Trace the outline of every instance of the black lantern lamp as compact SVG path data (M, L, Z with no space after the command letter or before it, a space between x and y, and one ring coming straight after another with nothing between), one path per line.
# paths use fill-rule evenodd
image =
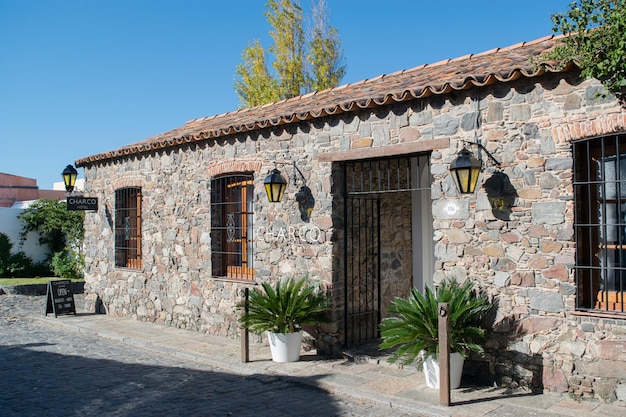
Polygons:
M458 152L457 156L451 163L449 168L458 190L462 194L470 194L474 193L478 180L479 175L482 169L482 161L476 158L470 150L465 147ZM467 144L479 147L479 153L482 149L494 164L498 167L502 164L479 142L466 142Z
M298 179L298 174L302 184L299 191L295 194L295 198L298 204L302 220L309 222L311 213L315 205L315 201L311 189L306 186L306 180L303 174L293 161L293 173L291 177L293 182L297 187ZM264 184L269 202L274 203L281 201L286 190L287 182L278 169L274 168L264 180ZM283 165L287 163L277 162Z
M67 192L70 193L74 190L78 172L72 165L67 165L67 167L63 170L62 175L65 187Z
M469 194L474 193L480 171L481 172L482 164L467 148L463 148L457 155L457 156L451 163L449 168L458 189L461 194Z
M287 182L278 169L274 168L270 173L264 180L264 184L269 202L276 203L281 201L286 190Z

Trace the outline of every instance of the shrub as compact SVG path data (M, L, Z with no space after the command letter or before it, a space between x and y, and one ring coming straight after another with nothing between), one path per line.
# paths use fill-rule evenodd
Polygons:
M262 282L262 290L256 286L250 292L248 306L250 310L239 319L244 328L248 328L251 332L259 334L268 331L279 333L291 333L299 331L302 325L309 324L316 324L326 321L325 313L330 306L330 300L320 292L317 286L309 283L306 277L298 279L288 279L271 284L266 282ZM245 305L238 305L243 309Z
M460 284L452 280L445 280L435 289L427 287L424 295L420 294L417 289L412 289L411 295L407 299L395 298L389 311L396 316L385 318L380 325L381 334L383 341L380 346L381 349L394 349L389 361L393 363L399 360L405 364L409 364L415 361L421 351L437 356L439 347L438 326L439 315L438 308L439 303L449 303L449 339L451 352L456 352L465 358L469 352L482 353L483 349L480 343L486 334L480 323L492 307L486 297L475 293L471 281Z
M12 243L7 235L3 233L0 233L0 274L2 274L2 269L6 264L11 256Z
M35 262L22 251L12 254L11 252L13 245L7 235L3 233L0 233L0 277L19 278L50 275L51 272L46 262L38 263Z
M52 272L53 272L55 276L65 278L81 278L83 269L84 262L82 256L80 255L74 257L68 252L61 251L55 253L52 258L51 263Z
M5 270L8 276L11 277L21 277L19 278L27 277L33 267L33 262L31 258L27 256L24 252L18 252L10 256Z

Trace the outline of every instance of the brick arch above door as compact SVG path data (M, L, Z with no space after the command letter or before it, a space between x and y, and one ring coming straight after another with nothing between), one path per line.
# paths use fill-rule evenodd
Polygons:
M128 176L130 177L125 177L114 179L111 184L113 189L127 188L132 187L143 187L145 182L144 177L134 176Z
M263 165L262 161L256 160L234 160L230 161L221 161L210 163L206 170L206 174L207 178L213 178L213 177L228 173L247 172L259 172Z
M557 126L552 129L552 134L556 144L563 144L572 141L626 131L626 113L621 113L617 114L611 114L591 120L574 121Z

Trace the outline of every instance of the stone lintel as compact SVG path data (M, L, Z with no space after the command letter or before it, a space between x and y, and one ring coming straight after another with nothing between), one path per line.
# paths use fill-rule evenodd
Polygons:
M377 158L393 156L398 156L431 151L438 149L445 149L450 147L450 138L444 138L442 139L425 140L373 148L355 149L345 151L321 153L317 159L321 162L337 162Z

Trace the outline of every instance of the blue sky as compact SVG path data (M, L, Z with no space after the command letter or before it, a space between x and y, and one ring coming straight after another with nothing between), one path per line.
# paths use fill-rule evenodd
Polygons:
M0 0L0 172L37 179L40 189L50 189L64 167L80 158L118 148L178 127L191 119L234 111L239 105L233 86L236 65L241 63L241 53L252 39L259 39L264 47L270 46L269 27L264 16L266 0ZM341 84L351 83L408 68L532 40L552 34L551 14L567 10L570 0L527 0L523 3L498 1L338 0L327 0L331 24L338 29L347 65L347 73ZM300 0L307 15L311 0Z

